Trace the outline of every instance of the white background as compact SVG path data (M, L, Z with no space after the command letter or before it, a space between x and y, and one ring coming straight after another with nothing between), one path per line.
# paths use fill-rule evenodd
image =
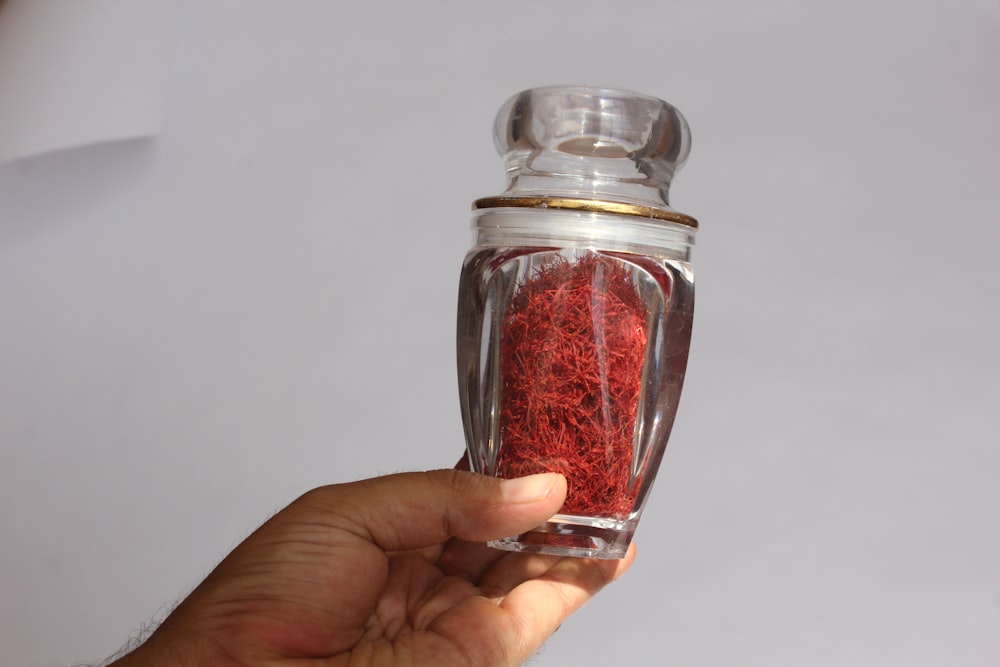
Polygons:
M558 83L610 84L664 97L686 113L694 133L692 158L673 186L673 205L702 221L695 256L699 293L689 378L671 445L638 535L639 557L633 571L563 626L537 661L539 665L1000 665L1000 414L997 247L1000 242L1000 4L995 0L920 2L582 2L406 3L219 0L185 3L161 136L47 155L0 166L0 641L4 664L37 666L99 660L196 584L224 554L271 513L311 486L402 470L451 466L463 448L454 369L454 307L471 199L500 192L504 175L491 143L491 119L504 98L526 87Z

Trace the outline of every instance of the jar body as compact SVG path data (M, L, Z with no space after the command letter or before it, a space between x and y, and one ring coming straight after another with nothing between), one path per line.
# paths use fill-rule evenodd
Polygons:
M457 341L460 399L471 468L478 473L508 478L541 472L561 472L568 480L568 497L560 513L535 530L490 543L500 549L603 558L624 557L659 467L676 414L688 358L694 302L693 272L689 260L694 231L681 224L597 211L498 207L480 209L474 218L475 242L465 259L460 282Z

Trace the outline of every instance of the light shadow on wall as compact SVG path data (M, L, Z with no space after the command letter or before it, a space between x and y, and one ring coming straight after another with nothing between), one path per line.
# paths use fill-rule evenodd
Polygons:
M44 232L56 225L69 224L114 198L148 176L155 156L155 139L145 138L118 141L65 150L0 165L0 244L8 245Z

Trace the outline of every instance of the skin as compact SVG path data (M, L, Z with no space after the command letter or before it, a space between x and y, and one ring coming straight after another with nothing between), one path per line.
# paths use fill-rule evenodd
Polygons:
M238 546L138 649L113 664L117 667L195 666L327 666L488 667L522 665L572 612L628 569L634 558L634 549L620 562L495 551L482 542L527 531L557 512L566 497L565 478L551 473L504 481L456 469L383 476L355 483L322 487L309 492L281 511Z

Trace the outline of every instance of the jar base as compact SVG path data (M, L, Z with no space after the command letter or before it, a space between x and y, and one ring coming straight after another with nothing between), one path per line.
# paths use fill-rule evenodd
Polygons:
M618 520L557 514L544 524L526 533L488 542L488 547L508 551L612 560L624 558L634 535L637 519Z

